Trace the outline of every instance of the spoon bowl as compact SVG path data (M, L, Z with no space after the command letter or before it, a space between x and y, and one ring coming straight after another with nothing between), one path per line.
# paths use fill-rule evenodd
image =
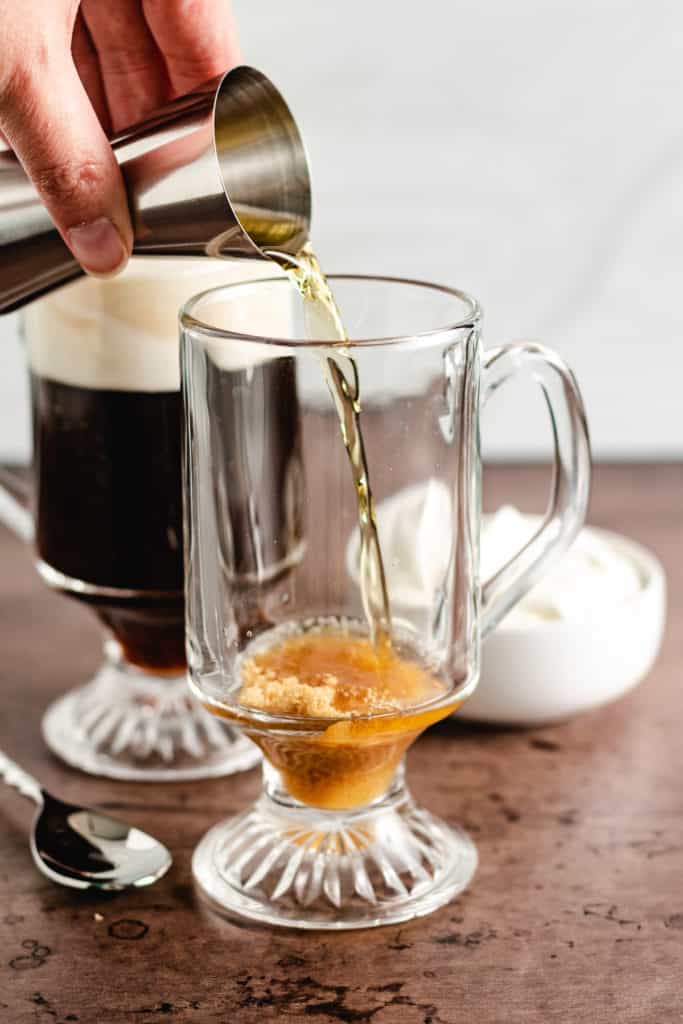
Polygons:
M115 891L152 884L167 872L172 862L171 854L165 846L150 835L100 811L66 803L46 792L35 779L0 752L0 776L10 785L39 805L30 841L31 853L38 869L51 880L65 886L82 890L92 889Z
M103 890L118 891L131 887L141 887L151 884L164 875L171 865L171 855L165 846L148 834L102 812L69 804L44 793L44 803L35 820L30 844L34 862L46 876L61 884L80 889L97 888Z

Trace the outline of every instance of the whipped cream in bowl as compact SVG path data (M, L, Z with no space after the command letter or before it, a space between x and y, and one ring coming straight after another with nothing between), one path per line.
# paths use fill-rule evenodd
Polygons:
M503 725L536 725L554 723L615 699L641 681L651 668L660 646L665 616L666 592L664 571L655 556L631 540L607 531L585 526L569 549L484 640L480 681L474 693L456 714L462 718ZM378 525L393 612L426 627L446 573L450 546L447 534L451 497L443 482L432 480L396 493L376 507ZM483 580L495 574L537 531L542 518L523 514L509 505L482 519L480 573ZM357 586L358 537L353 533L347 547L347 571Z
M602 532L585 526L567 552L506 616L497 628L506 630L543 628L552 623L575 623L595 618L606 608L634 598L642 588L642 576L635 561L616 546ZM541 517L521 514L515 507L503 506L495 514L484 517L482 522L480 571L482 580L489 578L515 554L532 536L541 524Z

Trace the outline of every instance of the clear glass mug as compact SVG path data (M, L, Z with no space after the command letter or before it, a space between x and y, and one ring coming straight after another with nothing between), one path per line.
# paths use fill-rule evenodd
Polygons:
M193 870L201 889L217 908L278 924L311 928L351 928L395 922L432 911L466 886L476 866L476 851L468 836L415 805L403 781L403 753L426 727L456 710L477 685L481 640L572 541L584 521L590 483L590 450L583 405L573 374L555 353L530 343L481 351L479 305L460 291L412 281L354 276L330 278L350 340L338 347L357 361L362 428L376 507L405 493L423 495L424 513L433 493L440 495L442 552L435 562L433 529L416 529L412 564L429 559L432 569L421 576L419 600L407 605L392 587L404 553L390 549L379 531L393 616L394 646L415 653L441 683L438 692L421 702L374 713L285 714L241 701L240 690L264 654L286 638L330 629L367 637L355 563L358 546L358 505L338 421L321 367L330 342L308 340L301 301L287 279L273 279L204 292L181 310L181 363L186 429L184 462L188 668L192 690L209 710L242 728L264 752L264 789L252 808L212 828L194 853ZM490 580L479 579L480 481L479 411L490 395L517 373L529 373L541 387L550 413L556 465L547 515L535 537ZM297 444L285 443L279 461L264 455L294 435ZM277 324L263 312L275 304L281 312Z
M105 629L104 660L95 678L63 695L47 709L42 732L51 750L68 763L92 774L145 781L217 776L253 766L259 756L245 737L209 716L190 695L186 683L181 484L181 410L177 320L177 306L200 288L259 274L259 269L219 261L135 258L123 275L111 280L84 279L54 293L25 309L23 329L31 386L34 447L32 497L33 519L4 492L0 496L0 517L35 545L38 571L46 585L91 606Z

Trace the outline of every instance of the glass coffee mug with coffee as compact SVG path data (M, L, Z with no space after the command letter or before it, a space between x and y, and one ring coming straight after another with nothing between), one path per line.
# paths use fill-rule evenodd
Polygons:
M44 736L51 749L68 763L94 774L130 779L181 779L219 775L249 767L259 758L257 749L237 731L211 717L189 693L185 679L182 510L181 505L181 406L178 357L177 306L200 288L263 274L257 263L233 264L224 261L138 258L115 280L87 279L64 288L28 307L24 314L24 331L31 382L34 445L33 478L34 531L38 573L51 588L89 604L105 628L105 662L94 679L57 700L48 710L43 721ZM279 445L296 457L296 437L284 427ZM281 393L288 383L278 381Z

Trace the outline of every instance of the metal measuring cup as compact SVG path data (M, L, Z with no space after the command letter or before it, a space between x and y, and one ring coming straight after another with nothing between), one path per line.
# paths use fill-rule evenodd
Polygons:
M216 256L264 259L264 250L273 249L293 256L309 236L311 209L311 189L307 157L297 125L281 94L264 74L249 66L239 66L176 100L111 140L126 185L134 231L134 253L147 255ZM84 273L66 246L17 159L10 153L0 153L0 313L7 313Z

